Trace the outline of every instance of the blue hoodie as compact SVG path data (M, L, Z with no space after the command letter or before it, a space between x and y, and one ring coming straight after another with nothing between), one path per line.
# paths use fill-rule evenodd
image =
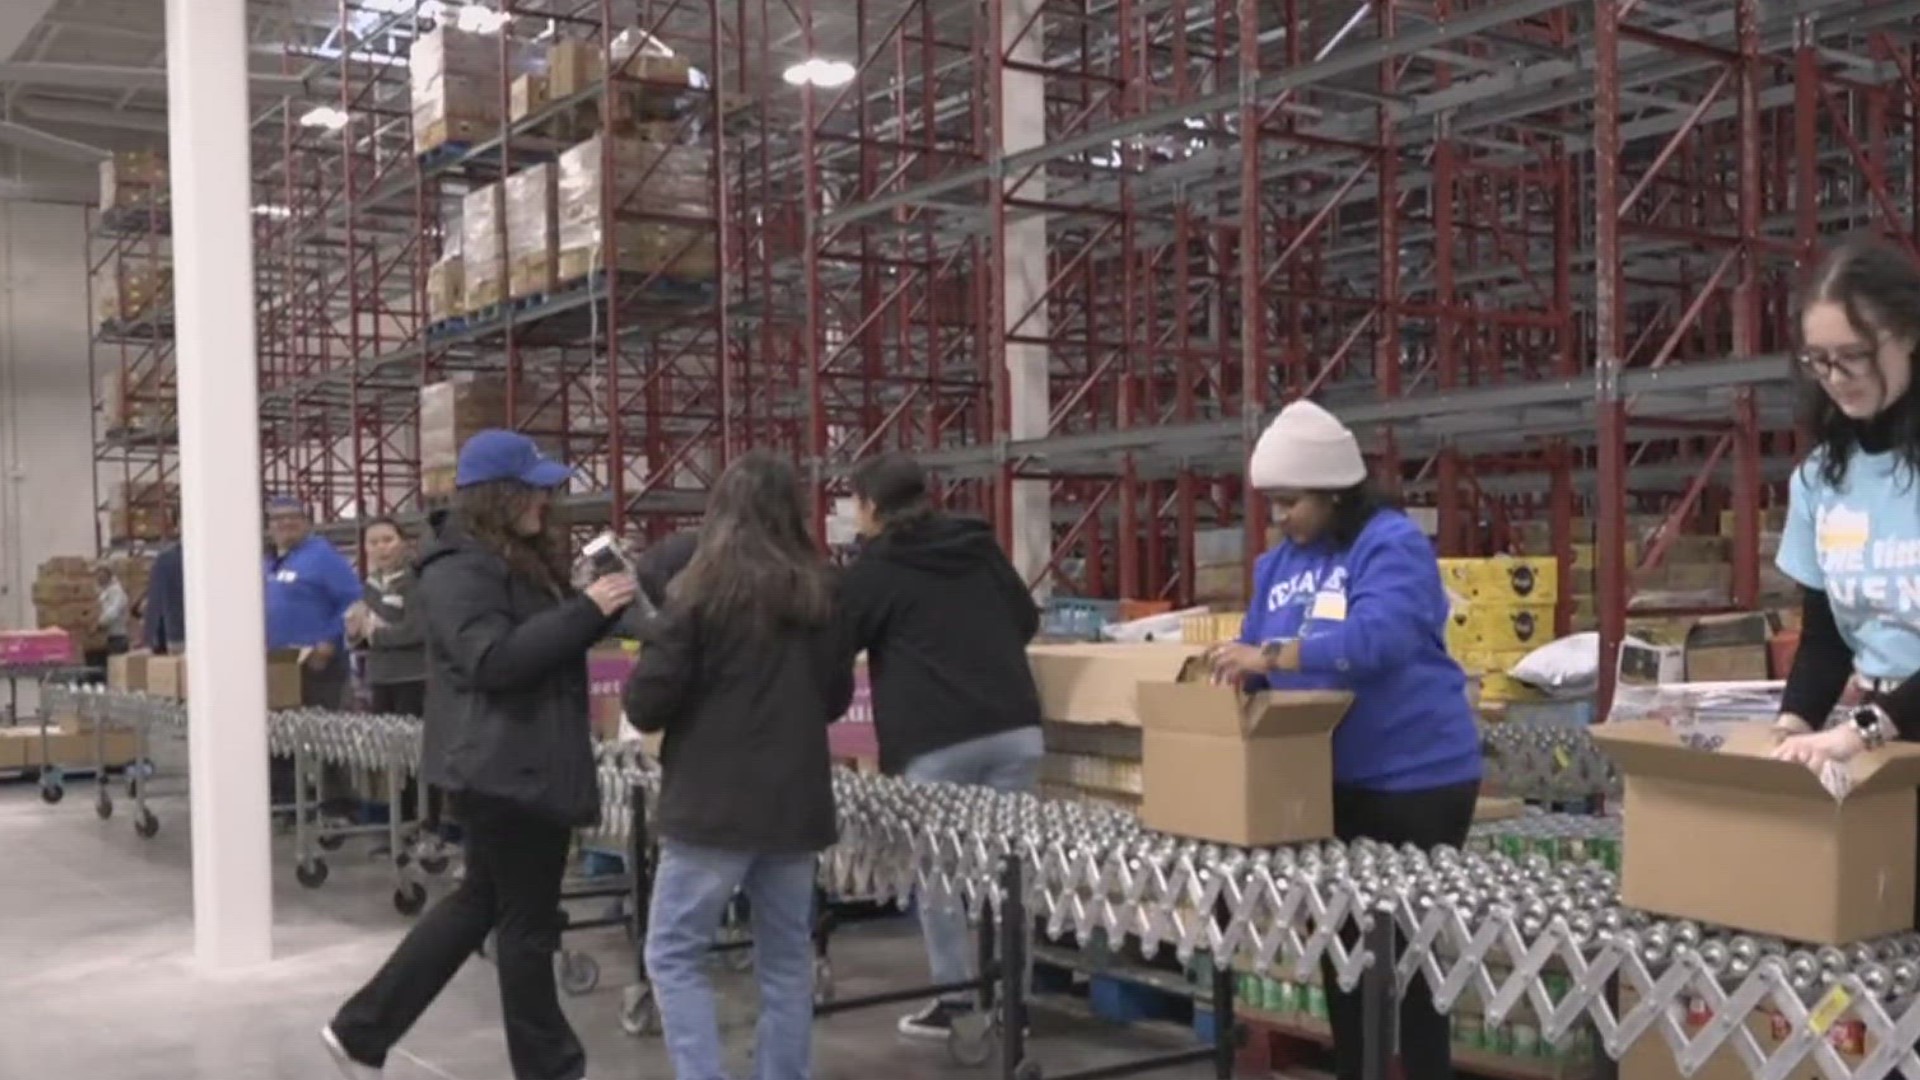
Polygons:
M362 598L365 587L350 564L325 538L313 535L282 557L269 552L264 558L267 648L272 649L296 649L328 643L344 644L344 615L350 607Z
M1450 606L1430 543L1409 518L1395 510L1377 512L1350 547L1340 551L1328 540L1301 547L1287 541L1260 558L1255 571L1255 589L1240 641L1251 645L1300 638L1300 672L1269 675L1261 682L1275 689L1343 690L1354 694L1353 706L1333 735L1334 782L1374 790L1405 792L1478 780L1482 770L1479 738L1461 667L1445 652L1444 636Z

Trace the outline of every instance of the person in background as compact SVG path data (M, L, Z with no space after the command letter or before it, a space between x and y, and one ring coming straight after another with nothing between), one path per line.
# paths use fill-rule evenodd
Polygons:
M865 544L846 574L841 593L853 649L866 651L882 771L916 781L979 785L1002 791L1031 791L1037 786L1044 753L1039 699L1025 650L1039 626L1040 611L986 523L942 514L932 506L924 469L910 456L891 452L863 461L851 474L858 528ZM949 985L972 979L975 954L963 912L922 903L918 909L934 984ZM951 994L900 1020L899 1032L913 1038L946 1039L956 1017L974 1009L972 997Z
M103 649L89 650L85 659L89 668L104 667L108 657L123 654L129 649L129 617L131 604L127 592L110 566L103 564L96 568L97 604L98 608L97 629L103 640Z
M176 540L158 553L151 569L147 593L143 603L144 634L146 647L154 653L162 655L183 651L186 644L184 605L184 559L182 545Z
M271 650L298 650L304 654L303 703L311 707L341 709L350 668L345 651L345 614L363 599L364 586L351 564L328 540L314 533L312 520L299 500L284 496L271 499L268 505L269 551L264 559L267 649Z
M412 596L416 582L411 538L395 519L379 516L363 527L362 539L371 569L366 582L362 604L349 613L349 634L366 648L366 677L370 692L370 707L374 713L420 717L425 716L426 666L423 623ZM429 785L420 824L422 835L430 840L437 836L441 805L440 793ZM410 817L419 808L418 780L410 777L402 800Z
M716 931L736 890L744 890L749 905L760 1006L755 1058L759 1080L805 1080L810 1074L814 971L812 936L817 855L837 836L827 727L847 711L853 692L852 664L834 620L834 581L807 532L797 474L790 464L761 451L738 458L716 482L692 558L666 589L666 609L651 622L623 698L627 716L638 731L664 733L656 828L661 840L645 954L675 1075L682 1080L723 1080L726 1074L713 995L706 969Z
M1345 691L1353 696L1348 713L1333 734L1334 826L1338 838L1431 848L1464 845L1472 821L1482 769L1480 742L1462 668L1446 652L1444 633L1450 612L1436 554L1417 524L1375 495L1357 439L1335 416L1311 402L1297 401L1284 408L1258 440L1250 459L1247 482L1270 499L1283 540L1257 562L1253 595L1240 639L1209 652L1215 676L1253 689ZM1436 1011L1422 975L1409 984L1400 1009L1400 1052L1407 1077L1446 1080L1452 1076L1449 1018ZM1339 1080L1359 1080L1364 1057L1361 995L1339 992L1330 965L1323 965Z
M544 458L533 442L519 433L488 429L467 440L457 461L455 510L421 558L412 599L422 619L429 671L423 780L444 787L464 829L466 876L448 897L422 917L371 981L342 1006L321 1037L347 1080L378 1080L388 1054L492 932L506 1037L514 1080L583 1080L585 1051L562 1011L553 968L561 930L560 892L575 829L599 822L599 794L589 715L587 652L632 601L637 583L624 573L602 577L577 593L569 586L571 559L563 528L552 517L553 493L572 477L566 465Z
M269 548L263 559L266 643L269 651L298 651L302 657L302 705L335 710L344 708L351 670L346 650L346 613L361 601L364 586L353 567L328 540L316 534L306 509L297 499L280 495L267 501ZM322 812L329 817L340 818L352 810L351 785L343 769L329 765L322 780ZM285 807L296 800L296 769L290 756L270 759L270 796L274 806Z
M1912 608L1916 569L1904 556L1920 544L1920 416L1913 393L1915 354L1920 345L1920 270L1905 253L1866 240L1841 246L1822 265L1801 311L1800 370L1809 382L1809 427L1818 442L1792 476L1777 566L1802 587L1803 622L1800 645L1784 689L1776 756L1821 769L1893 740L1920 741L1920 615ZM1835 708L1851 691L1859 703L1835 718Z

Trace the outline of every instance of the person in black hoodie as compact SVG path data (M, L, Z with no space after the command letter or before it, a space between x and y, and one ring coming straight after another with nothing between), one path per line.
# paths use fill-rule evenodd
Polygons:
M433 751L423 758L423 779L447 790L465 831L466 875L456 890L420 920L371 982L345 1004L322 1034L324 1042L348 1080L376 1080L389 1053L458 970L493 933L508 1048L515 1080L583 1080L586 1055L559 1006L552 960L560 940L560 891L574 828L599 821L599 796L588 710L587 652L633 599L637 585L630 575L606 575L576 595L570 588L566 535L549 520L553 491L569 481L570 469L541 456L531 439L495 429L478 433L463 446L458 463L456 510L421 559L414 595L424 615L428 673L426 724Z
M655 822L662 849L653 884L646 960L675 1074L682 1080L716 1080L726 1075L706 962L723 913L738 889L748 897L760 996L755 1073L763 1080L806 1080L810 1073L814 965L811 936L817 853L834 843L837 832L827 728L849 708L853 691L852 659L835 620L834 580L806 530L797 475L790 464L761 451L736 460L714 486L708 512L684 571L671 575L671 551L661 553L660 574L671 578L663 611L647 624L639 661L624 692L627 717L641 732L662 732L662 783Z
M1039 626L1039 612L1031 595L985 522L949 516L933 509L923 468L909 455L890 453L867 460L854 470L851 481L864 547L844 579L842 597L854 647L867 653L882 771L916 781L980 785L1004 791L1031 791L1037 784L1044 751L1038 694L1024 650ZM972 977L973 951L962 914L923 903L919 907L934 983L957 983ZM945 1039L956 1015L973 1008L965 999L940 999L900 1021L900 1032L914 1038Z

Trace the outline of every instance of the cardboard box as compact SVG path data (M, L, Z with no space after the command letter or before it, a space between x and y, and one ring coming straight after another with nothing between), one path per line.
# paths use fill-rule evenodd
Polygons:
M1815 944L1841 945L1912 929L1915 888L1916 784L1920 784L1920 746L1896 745L1861 755L1850 763L1854 788L1837 803L1809 768L1769 757L1778 740L1765 724L1733 725L1718 752L1691 748L1664 722L1647 719L1594 726L1592 738L1625 777L1622 902L1632 908Z
M1730 1042L1724 1043L1689 1077L1682 1076L1674 1052L1662 1036L1651 1030L1633 1043L1619 1061L1618 1080L1752 1080L1753 1072L1745 1066ZM1849 1015L1828 1027L1825 1037L1850 1071L1858 1072L1866 1054L1878 1048L1878 1042L1862 1021ZM1771 1056L1795 1033L1794 1026L1766 1001L1743 1020L1764 1054ZM1696 1038L1716 1014L1705 1001L1695 998L1677 1007L1688 1039ZM1824 1075L1815 1061L1805 1061L1788 1073L1782 1080L1823 1080ZM1630 986L1621 986L1621 1010L1624 1015L1639 999Z
M27 737L31 735L37 740L37 730L23 727L0 728L0 773L14 773L27 768Z
M579 40L565 39L552 42L548 54L548 90L553 99L562 99L579 93L601 80L603 73L603 54L598 44Z
M1630 641L1622 642L1618 673L1620 683L1630 685L1667 685L1686 681L1686 669L1684 651L1676 646Z
M108 685L110 689L122 692L141 692L147 688L148 666L153 657L152 653L142 650L109 657L107 668Z
M181 702L187 700L187 672L184 655L171 654L163 656L153 656L147 664L147 691L149 695L165 700Z
M545 107L551 102L550 83L547 76L534 73L519 75L511 84L509 102L509 118L514 121L522 120Z
M1249 847L1325 839L1333 835L1331 734L1351 704L1351 695L1331 692L1264 692L1250 695L1210 681L1141 682L1138 692L1144 730L1142 824L1176 836Z
M1556 608L1553 603L1492 603L1469 600L1456 606L1449 624L1447 636L1450 648L1457 653L1466 652L1509 653L1530 651L1554 640Z
M1689 682L1722 682L1765 681L1770 677L1771 661L1770 643L1777 630L1771 618L1763 613L1701 618L1694 623L1685 636L1686 677Z
M1138 727L1142 725L1138 689L1142 681L1169 682L1178 678L1188 662L1204 651L1191 645L1153 643L1149 644L1062 644L1029 646L1028 658L1039 692L1043 720L1048 722Z
M300 653L295 650L281 650L268 653L266 668L267 709L278 710L299 708L303 702L303 670L300 663Z

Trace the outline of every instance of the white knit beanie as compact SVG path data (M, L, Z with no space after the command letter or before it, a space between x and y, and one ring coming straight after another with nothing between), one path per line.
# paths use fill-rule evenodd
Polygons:
M1366 480L1369 472L1354 434L1329 411L1303 398L1284 407L1259 437L1248 465L1248 482L1257 490L1331 491L1353 487Z

